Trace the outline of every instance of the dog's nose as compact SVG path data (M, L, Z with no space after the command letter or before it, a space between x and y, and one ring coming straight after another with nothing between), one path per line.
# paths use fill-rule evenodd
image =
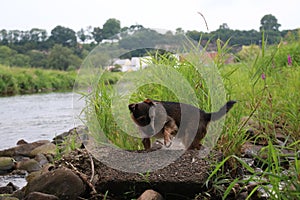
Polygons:
M129 104L128 107L130 111L134 111L135 109L135 105L137 104Z

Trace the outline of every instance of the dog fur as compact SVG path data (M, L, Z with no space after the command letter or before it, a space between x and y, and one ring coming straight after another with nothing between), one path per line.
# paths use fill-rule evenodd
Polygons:
M172 137L176 135L183 143L186 149L200 149L200 142L205 136L207 131L207 127L210 121L214 121L219 119L222 117L232 108L236 101L229 101L217 112L208 113L191 105L177 102L157 101L155 100L147 99L142 102L130 104L128 106L133 120L139 128L142 134L142 142L146 150L151 149L151 144L150 137L164 138L164 143L166 146L170 146Z

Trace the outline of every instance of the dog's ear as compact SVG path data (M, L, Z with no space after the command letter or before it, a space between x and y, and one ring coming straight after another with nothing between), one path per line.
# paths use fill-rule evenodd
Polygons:
M149 116L151 120L150 124L152 128L153 132L154 130L153 134L157 134L164 126L167 120L167 113L165 109L161 103L155 102L151 102L154 104L150 107L149 112Z
M131 112L135 111L138 107L138 104L136 104L132 103L134 104L129 104L128 107Z
M148 98L144 100L144 103L146 103L150 105L154 105L154 101Z

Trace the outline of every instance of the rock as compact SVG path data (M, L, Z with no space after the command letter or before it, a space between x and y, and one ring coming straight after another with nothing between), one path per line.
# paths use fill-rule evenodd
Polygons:
M23 200L59 200L59 198L53 195L43 193L39 192L33 192L29 194L25 197L25 199Z
M151 189L147 190L136 200L163 200L164 198L157 192L153 190L149 190Z
M10 196L13 197L14 197L18 199L19 200L25 199L24 198L24 192L21 188L21 190L17 190Z
M13 187L8 185L6 186L0 187L0 194L12 194L13 192Z
M260 145L256 145L249 142L245 142L242 146L241 149L241 153L245 156L243 157L250 158L254 158L258 156L261 150L264 146Z
M49 162L47 158L44 154L37 154L34 159L42 166L47 165Z
M69 136L70 133L69 132L65 132L63 133L58 135L53 138L53 143L56 144L60 144L64 142L65 138Z
M247 199L248 195L248 192L246 191L244 192L242 192L237 195L236 200L243 200Z
M11 194L19 188L12 183L10 181L6 186L0 187L0 194Z
M18 198L9 196L5 196L1 197L0 195L0 200L20 200Z
M37 147L30 152L30 156L34 157L35 156L39 154L50 154L55 155L56 153L56 145L52 143L48 142L50 143L47 143Z
M28 142L27 142L23 139L22 139L18 141L17 144L18 145L28 144Z
M86 129L86 127L84 126L80 126L76 127L72 129L71 129L67 132L65 132L54 137L53 139L53 143L55 144L59 144L63 143L66 139L67 138L71 136L75 136L73 135L77 136L77 132L83 130L81 129Z
M62 168L44 173L39 176L34 178L29 182L28 183L25 188L25 195L28 195L33 192L40 192L57 196L60 199L77 199L77 197L85 191L85 186L82 180L69 169L65 168Z
M48 172L54 169L54 165L50 164L48 164L44 166L43 167L40 171L31 172L27 177L26 175L26 181L29 182L35 178L40 176L44 173Z
M49 163L53 163L54 161L54 157L52 155L48 154L46 155L45 155Z
M2 174L1 172L5 173L6 172L13 169L15 166L15 160L13 158L9 157L0 157L0 174Z
M257 135L259 133L260 127L259 122L258 122L253 119L248 117L249 116L246 116L242 117L240 121L241 121L241 125L244 125L244 127L247 131L247 133L251 136Z
M31 143L25 144L23 144L19 145L15 147L3 150L0 151L0 156L7 156L11 157L16 156L30 156L31 151L39 146L44 145L42 144L50 143L50 141L46 140L42 140Z
M41 170L41 166L38 161L37 161L34 159L26 159L24 160L23 160L17 163L17 169L21 170L25 170L30 173L33 172Z

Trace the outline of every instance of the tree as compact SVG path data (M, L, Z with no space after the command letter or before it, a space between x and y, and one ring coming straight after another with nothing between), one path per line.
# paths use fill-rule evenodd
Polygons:
M81 28L77 33L77 37L82 41L80 42L85 42L86 38L87 40L87 35L86 37L85 32L83 28Z
M99 27L94 27L92 34L94 39L97 43L100 43L103 39L103 32L101 28Z
M276 17L270 14L263 16L263 19L262 17L261 22L260 31L279 31L279 27L281 26L277 21Z
M17 52L6 46L0 46L0 64L6 65L9 66L11 65L11 58L13 58L17 53Z
M120 33L121 28L120 23L120 21L116 19L112 18L110 19L108 19L103 26L103 39L107 39L110 38L115 35L119 33Z
M71 47L75 47L77 44L77 40L75 31L72 30L72 29L61 26L56 26L51 32L50 40L54 42L56 44L60 44L64 46Z
M73 67L77 68L79 67L81 63L81 59L77 56L73 54L72 50L59 44L57 44L51 49L48 62L48 68L62 70L67 70L69 67Z
M219 28L219 29L224 30L229 30L230 29L227 23L224 23L220 25Z
M8 34L7 30L3 29L0 31L0 44L7 45L8 43Z
M180 34L184 34L184 30L182 28L178 27L177 29L176 27L176 32L175 33L176 35Z
M47 58L47 53L35 50L30 50L32 51L27 52L27 54L30 58L30 66L33 67L46 68L47 66L48 56Z

